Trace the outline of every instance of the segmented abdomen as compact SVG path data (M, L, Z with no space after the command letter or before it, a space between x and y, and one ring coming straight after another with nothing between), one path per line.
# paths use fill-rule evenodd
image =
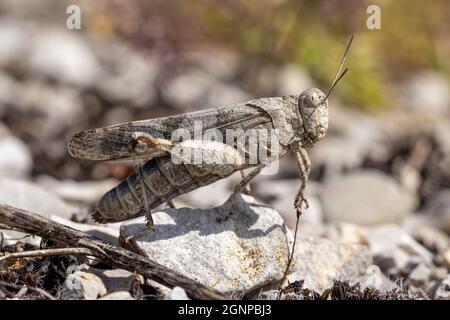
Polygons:
M94 214L94 219L99 222L117 222L133 218L145 214L144 207L144 200L141 195L145 195L149 209L153 209L161 204L170 200L181 194L189 192L203 186L208 185L216 181L229 176L236 171L250 167L250 165L244 165L237 167L233 165L219 164L174 164L170 155L156 158L149 161L142 167L140 180L139 182L135 173L131 175L117 186L106 193L101 199L97 205L97 210ZM144 188L142 193L141 186Z

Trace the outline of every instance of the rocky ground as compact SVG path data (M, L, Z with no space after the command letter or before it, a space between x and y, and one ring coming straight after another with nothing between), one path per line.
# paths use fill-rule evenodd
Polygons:
M66 142L73 133L88 128L194 110L201 107L240 102L253 97L295 94L315 84L298 66L266 67L257 72L252 83L245 82L246 63L238 56L227 51L208 48L170 52L137 50L118 40L106 42L55 28L40 33L35 22L0 17L0 202L38 213L51 219L120 245L126 237L142 230L144 221L140 219L120 224L95 224L88 214L101 196L131 172L131 164L124 162L88 162L72 159L67 155ZM438 74L426 73L396 87L400 106L379 115L368 115L343 106L335 99L330 100L330 128L327 136L310 151L312 166L311 180L306 189L310 207L302 216L294 261L281 299L450 299L450 101L448 85ZM229 196L240 174L179 197L175 202L177 209L160 209L154 215L157 231L127 245L131 249L202 283L213 287L235 298L256 299L274 299L291 249L295 219L292 203L300 183L293 158L282 159L278 175L258 177L252 185L251 195L244 195L239 200L238 213L224 223L216 221L227 212ZM56 246L48 241L9 230L0 230L0 299L186 299L186 293L180 288L169 289L151 280L125 270L113 269L94 259L79 256L31 258L1 261L1 257L8 253Z

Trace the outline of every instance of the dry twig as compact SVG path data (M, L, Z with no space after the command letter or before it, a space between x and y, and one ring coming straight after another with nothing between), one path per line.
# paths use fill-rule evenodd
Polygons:
M48 249L38 250L26 251L22 252L8 253L0 257L0 262L10 259L26 258L41 257L51 256L68 255L91 255L95 256L91 250L84 248L55 248L53 249Z
M0 224L4 224L24 232L37 235L50 240L61 243L71 247L81 247L89 250L89 254L94 256L112 267L124 269L135 272L169 287L179 286L185 289L188 295L194 299L226 299L224 295L214 289L201 284L158 263L147 258L125 249L100 240L94 237L82 232L55 222L48 219L37 214L3 204L0 204Z

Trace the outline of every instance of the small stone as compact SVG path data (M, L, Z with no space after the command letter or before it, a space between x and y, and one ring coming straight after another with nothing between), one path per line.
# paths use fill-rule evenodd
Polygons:
M215 77L219 79L228 80L233 79L239 71L239 59L240 57L233 52L214 48L202 48L202 51L184 51L183 56L189 63L189 64L197 66L204 70Z
M276 94L282 96L296 94L301 92L309 88L314 87L312 79L309 75L300 65L289 64L282 67L276 75L276 80L271 82L276 83Z
M408 255L408 262L415 258L420 262L422 262L427 265L431 265L433 256L430 252L411 237L405 230L398 226L392 224L390 225L385 225L378 227L367 228L365 234L366 240L373 254L375 259L389 257L393 257L394 261L396 260L394 255L399 252L405 253ZM402 265L404 262L405 258L402 258ZM396 267L401 267L403 266L396 265ZM401 248L401 252L397 250ZM400 262L396 262L397 265Z
M427 211L429 219L429 222L433 224L437 228L442 230L448 234L450 234L450 189L444 189L437 194L430 202L427 206Z
M240 103L243 101L247 101L251 99L250 95L236 86L217 81L212 84L209 90L208 100L207 104L211 106L226 105Z
M365 273L361 278L359 282L362 288L369 288L367 287L375 288L383 292L394 289L394 288L398 288L394 283L385 276L377 265L370 265L367 269Z
M349 223L340 222L340 223L329 225L326 232L326 238L333 241L341 243L356 244L365 244L365 237L363 228L357 225Z
M449 110L450 102L450 97L449 84L445 77L433 71L425 71L425 72L418 74L407 82L399 92L404 106L413 110L419 110L425 112L436 112L441 113Z
M66 203L55 195L39 187L32 183L23 180L6 178L0 178L0 202L39 214L43 216L48 217L53 214L70 219L75 208Z
M298 238L295 254L296 262L294 266L293 271L288 277L289 282L304 280L304 287L314 290L320 293L326 289L331 287L334 279L345 280L349 280L361 275L364 275L368 267L372 262L372 257L367 247L362 245L348 244L341 244L335 243L326 239L306 237L302 236Z
M330 119L332 119L329 130L333 130L334 134L329 136L312 148L310 153L311 161L315 167L322 167L323 175L325 180L336 177L347 171L361 167L367 158L387 160L388 154L384 141L384 136L383 131L380 127L379 121L362 113L351 111L347 108L336 108L333 106L330 110Z
M259 204L251 197L243 195L238 197L237 211L225 221L218 222L228 215L230 206L229 200L222 206L210 209L192 209L188 208L168 209L153 214L156 231L136 238L130 244L132 249L146 254L153 260L204 284L228 294L239 292L246 293L268 284L281 280L288 256L291 235L283 223L282 219L276 211L264 205ZM146 227L144 218L125 223L121 228L121 239L125 238L140 232Z
M117 245L119 244L118 240L119 236L119 224L96 225L90 224L80 223L74 222L62 217L54 215L50 215L50 219L56 222L70 227L84 232L100 239L111 243Z
M270 290L259 292L256 298L256 300L278 300L279 290L272 289Z
M140 52L120 42L110 41L106 43L97 43L95 47L95 51L103 67L95 86L104 99L117 103L124 103L132 107L143 108L147 108L155 102L157 93L155 87L156 80L160 71L160 62L157 57L150 55L144 55Z
M396 181L386 174L373 170L364 170L350 173L344 176L333 179L326 183L321 195L326 219L333 222L342 221L364 225L373 225L393 222L399 219L409 212L414 208L415 202L414 197L409 193L402 189Z
M434 223L430 222L430 216L425 212L420 212L413 214L406 217L401 221L401 225L404 230L420 243L424 245L428 249L433 252L443 253L450 245L450 239L447 234L440 230Z
M97 297L105 295L107 291L102 281L99 277L94 274L81 271L77 271L72 274L68 275L63 285L63 288L61 294L61 299L66 300L80 299L87 300L93 300L97 299Z
M177 197L180 200L191 207L204 209L219 206L225 202L233 191L233 187L239 182L240 177L240 173L236 173L229 177L215 182L215 183L204 186L203 187Z
M170 293L171 289L155 281L150 279L146 279L146 285L153 287L158 293L158 295L163 297L168 295Z
M447 268L445 267L436 267L432 269L432 273L431 275L433 279L439 280L445 278L448 274Z
M49 219L53 213L69 220L76 208L68 204L55 195L41 188L30 182L22 180L2 177L4 178L0 178L0 202L8 205L39 214ZM29 237L24 233L8 230L2 231L4 234L8 244L12 244L18 241L12 239L21 239L20 241L35 245L39 245L41 238L37 236Z
M49 176L39 176L37 179L37 183L44 188L53 193L68 201L78 202L93 203L97 202L101 197L105 193L117 185L117 180L113 179L105 179L101 181L85 181L81 182L68 180L58 180Z
M426 284L430 278L432 273L431 269L422 263L421 263L415 267L409 275L409 279L413 285L418 286L422 286Z
M443 259L443 260L445 267L450 268L450 248L447 248L443 253L442 255Z
M450 153L450 121L442 119L442 120L435 124L433 133L436 140L441 150L442 149L444 153L444 154L449 155Z
M68 83L83 87L91 86L97 78L100 68L97 60L85 37L80 36L72 32L65 32L53 30L48 30L47 32L37 33L35 37L30 39L33 43L32 53L30 59L30 65L31 69L38 73L43 74L59 81ZM65 44L62 47L61 43Z
M386 252L380 252L375 255L374 260L375 264L379 266L383 270L392 272L397 273L405 271L409 262L411 261L410 255L404 250L400 248L395 248L395 249L384 251Z
M433 227L426 225L422 225L417 228L411 235L417 240L430 250L433 251L442 252L450 247L450 238L446 234L439 230ZM445 257L445 251L444 254Z
M165 296L165 300L190 300L187 295L184 289L180 287L174 287L169 293L169 294Z
M439 300L450 300L450 275L448 275L448 276L440 281L438 281L435 287L432 291L431 297L434 299Z
M259 181L255 186L255 194L260 198L269 202L273 208L281 214L287 226L292 230L295 228L296 218L293 202L300 186L301 182L297 179L287 179L285 180L267 180ZM304 210L300 218L300 225L306 223L319 224L323 222L323 218L322 207L319 201L315 195L318 186L312 182L307 185L305 193L306 198L310 207Z
M25 143L19 139L13 136L0 137L0 154L2 155L0 158L0 176L5 177L22 178L26 177L30 174L33 163L32 158L31 152Z
M110 293L98 299L99 300L135 300L128 291L117 291Z
M120 269L105 270L93 268L89 268L90 272L98 276L102 281L107 289L108 292L123 291L129 291L132 289L134 282L142 280L140 276L126 270Z
M166 81L161 88L162 97L168 104L177 108L185 110L189 108L204 106L208 105L207 100L211 84L214 80L208 73L197 68L190 68Z

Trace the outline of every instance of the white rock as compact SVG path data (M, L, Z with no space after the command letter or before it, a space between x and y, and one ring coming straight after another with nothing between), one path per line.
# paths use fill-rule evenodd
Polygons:
M327 227L325 224L321 224L306 222L301 222L303 223L299 223L298 230L298 234L303 234L301 235L309 236L315 238L327 238ZM293 232L295 231L295 227L294 229L289 229Z
M174 287L170 292L169 294L165 296L165 300L190 300L187 295L184 289L180 287Z
M95 51L102 63L103 67L100 79L95 85L98 89L105 99L117 102L126 102L135 107L147 107L153 103L156 97L155 82L159 72L159 62L156 57L146 56L119 42L111 42L103 43L96 46Z
M63 130L69 128L73 128L74 123L81 120L85 116L86 112L82 107L82 103L80 93L72 88L64 86L53 86L46 83L34 80L23 83L21 88L22 92L13 106L25 116L29 116L29 114L35 114L33 120L39 119L39 126L32 126L31 129L35 129L35 131L28 130L39 136L34 138L40 140L60 135Z
M6 178L0 178L0 202L6 204L36 213L49 218L52 215L56 215L70 220L75 208L69 205L55 195L39 187L32 183L23 180Z
M8 205L33 212L49 218L53 215L61 216L69 219L75 210L75 208L69 205L55 195L29 182L17 179L5 178L0 178L0 202ZM16 243L18 240L35 245L39 245L41 238L36 236L31 237L27 237L27 234L9 230L1 230L8 245Z
M99 300L135 300L128 291L117 291L108 294L98 299Z
M445 266L450 269L450 245L442 254L443 261Z
M450 120L439 119L441 120L439 122L435 124L433 132L434 136L435 137L440 148L442 148L444 153L449 156L450 152Z
M350 279L347 279L351 285L359 284L362 290L369 288L375 288L381 292L385 292L394 289L399 289L399 287L394 283L386 276L385 276L377 265L370 265L366 270L364 274L354 277Z
M450 189L444 189L437 194L430 202L427 206L428 222L432 224L436 227L444 231L448 234L450 234Z
M171 105L181 109L205 106L208 105L206 97L208 96L211 84L214 80L209 74L199 69L192 68L178 75L163 85L161 91L163 98Z
M325 178L330 178L334 177L343 171L360 167L366 158L385 159L387 151L385 146L383 132L378 121L360 113L347 111L342 108L333 108L329 111L337 113L337 117L332 113L329 118L334 120L330 123L329 133L334 129L335 134L330 134L324 139L315 145L310 152L311 162L317 167L323 165ZM342 124L336 123L338 120Z
M395 248L388 251L378 253L378 254L374 255L374 262L382 269L389 272L398 273L403 272L407 273L408 264L412 261L410 254L401 248Z
M66 82L72 84L83 87L91 86L97 78L100 68L97 60L89 44L86 39L76 33L68 31L52 30L46 30L46 32L42 31L36 34L34 38L30 39L33 43L32 53L30 59L30 66L32 70L62 82Z
M282 95L280 96L298 94L307 89L314 87L313 81L305 70L301 66L292 64L289 64L282 67L279 71L277 75L275 81L273 78L272 80L276 85L277 95Z
M209 92L208 97L207 105L213 106L224 105L239 103L250 100L252 97L237 86L232 85L223 83L217 81L212 84L208 91Z
M442 300L450 300L450 275L448 275L448 276L437 283L436 286L433 291L432 297L433 299Z
M182 202L187 204L191 207L204 209L209 208L216 206L219 206L225 202L231 194L234 187L239 181L241 177L239 172L227 178L219 180L214 183L200 188L185 194L179 196L176 200L181 200Z
M406 83L399 92L402 103L406 108L414 110L420 110L426 112L444 112L450 109L450 94L448 81L442 76L432 71L428 71L417 75Z
M118 245L119 229L120 224L118 223L113 224L97 225L81 223L74 222L65 218L55 215L51 215L50 219L56 222L70 227L79 230L96 237L102 240Z
M287 226L292 230L295 228L296 218L296 213L294 209L293 202L301 184L300 179L287 179L285 180L268 180L258 181L255 186L255 192L260 198L268 201L274 209L278 211L282 216ZM309 208L304 210L300 218L300 223L304 223L320 224L323 220L322 206L315 195L318 186L312 182L307 184L305 194L309 204Z
M420 263L412 270L408 277L412 284L416 286L422 286L426 284L430 278L432 271L429 267L422 263Z
M157 292L159 296L163 296L163 297L168 295L172 289L165 286L151 279L146 279L145 283L150 286L154 288Z
M365 225L372 225L393 222L399 219L411 211L415 205L415 199L412 194L403 189L396 181L389 176L378 171L370 170L357 171L332 179L326 183L322 191L321 197L324 209L326 219L330 221L342 221Z
M109 293L117 291L131 291L134 281L141 281L142 277L131 272L126 270L120 269L111 269L113 270L105 269L107 270L90 267L85 270L88 272L94 274L99 277Z
M374 256L391 256L395 250L400 249L411 257L416 257L429 266L432 262L433 256L427 249L417 242L405 231L401 227L391 224L393 225L385 225L377 227L367 228L365 234L366 240Z
M298 237L295 255L296 261L293 272L288 277L288 281L293 282L299 280L304 280L304 287L320 292L331 287L334 279L344 280L348 280L365 274L367 268L372 262L372 257L367 247L362 245L348 244L341 244L335 243L326 239L306 237Z
M265 291L263 291L259 292L255 300L278 300L279 290L273 289Z
M9 67L17 65L22 66L26 57L30 50L30 32L33 27L32 23L25 22L11 15L2 15L2 19L0 19L0 66L5 67Z
M229 211L229 201L220 207L209 209L192 209L188 208L174 209L168 209L153 214L156 228L156 232L139 237L130 243L137 250L145 253L155 261L202 283L223 292L231 294L237 292L246 293L268 284L278 281L282 278L289 251L288 244L292 237L284 225L282 219L276 211L264 205L256 203L253 198L246 196L238 197L237 212L225 221L219 222L217 220L226 217ZM121 229L121 237L126 237L141 232L145 227L144 218L124 224Z
M13 79L9 74L0 71L0 115L3 115L7 107L13 105L19 94L20 96L21 87L17 80ZM0 66L1 64L1 47L0 49ZM0 41L1 39L1 30L0 32Z
M183 56L191 65L198 66L210 74L217 78L227 80L233 79L233 78L239 70L239 56L232 52L214 48L210 48L204 49L203 47L201 51L187 51L183 52Z
M349 223L339 222L339 223L328 225L326 232L326 238L332 241L341 243L354 244L365 244L365 237L363 228L361 226Z
M107 291L101 279L97 276L91 273L81 271L77 271L72 274L68 275L63 285L63 288L61 294L61 299L66 300L82 299L85 300L93 300L97 299L97 297L105 295Z
M10 177L23 178L28 176L31 170L33 163L31 151L29 149L26 144L19 139L13 136L0 137L0 154L2 155L0 158L0 176L5 177Z
M114 179L106 179L99 181L85 181L81 182L69 180L58 180L50 176L40 176L36 179L36 183L53 193L68 201L75 201L89 203L96 203L102 196L105 193L114 187L119 183Z
M431 251L443 252L448 248L450 248L450 238L444 233L438 229L434 227L430 226L426 224L418 225L414 230L407 230L411 236L422 244Z

